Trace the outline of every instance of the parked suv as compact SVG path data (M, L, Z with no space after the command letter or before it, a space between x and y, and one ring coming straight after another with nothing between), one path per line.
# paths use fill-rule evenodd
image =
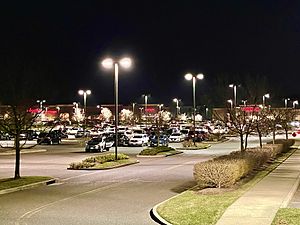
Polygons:
M152 136L150 139L150 146L158 146L158 142L159 144L159 146L168 146L169 142L167 135L160 135L159 137L159 141L158 140L158 136L154 135L156 136Z

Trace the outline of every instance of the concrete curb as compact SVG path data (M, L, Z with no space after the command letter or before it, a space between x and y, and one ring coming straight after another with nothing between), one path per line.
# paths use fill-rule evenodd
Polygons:
M44 149L38 149L30 151L29 150L25 150L24 152L22 149L20 153L22 154L37 153L41 152L45 152L48 150ZM0 155L15 155L15 150L11 150L13 151L4 152L0 153Z
M3 190L0 191L0 195L6 194L14 192L28 189L40 186L53 184L54 183L56 182L56 179L51 179L49 180L43 181L35 183L30 184L17 187L7 189Z
M136 155L137 158L162 158L171 156L179 154L180 154L184 153L179 151L177 152L172 154L166 155Z
M153 220L158 223L162 225L173 225L167 221L160 216L157 211L157 208L161 205L168 201L181 195L185 193L185 191L181 193L174 196L170 198L165 200L165 201L159 203L153 207L150 211L150 215Z

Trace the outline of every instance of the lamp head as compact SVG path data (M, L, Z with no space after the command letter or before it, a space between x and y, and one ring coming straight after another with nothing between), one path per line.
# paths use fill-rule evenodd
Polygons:
M113 63L114 65L113 59L109 58L104 59L101 63L102 65L105 69L109 69L113 68Z
M193 76L191 73L189 73L184 76L186 80L192 80Z
M200 80L204 79L204 75L201 73L199 74L197 74L196 78Z
M91 94L91 90L87 90L86 93L88 95L90 95Z
M83 95L84 93L84 91L83 90L79 90L78 93L79 95Z
M121 66L122 67L126 69L130 68L132 64L132 60L128 57L126 57L122 59L119 61L119 63Z

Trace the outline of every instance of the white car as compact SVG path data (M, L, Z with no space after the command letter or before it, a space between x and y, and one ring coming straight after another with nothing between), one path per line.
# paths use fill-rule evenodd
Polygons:
M169 137L169 142L179 142L184 141L184 135L178 132L176 133L172 133Z
M141 146L148 145L149 139L149 137L145 134L134 134L132 138L130 138L129 142L129 146Z

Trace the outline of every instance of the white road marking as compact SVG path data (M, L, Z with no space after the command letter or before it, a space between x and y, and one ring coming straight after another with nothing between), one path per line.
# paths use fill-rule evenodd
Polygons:
M194 164L197 162L193 161L189 161L182 164L178 165L177 165L170 167L169 167L164 170L171 170L176 168L181 167L188 164L194 163Z

